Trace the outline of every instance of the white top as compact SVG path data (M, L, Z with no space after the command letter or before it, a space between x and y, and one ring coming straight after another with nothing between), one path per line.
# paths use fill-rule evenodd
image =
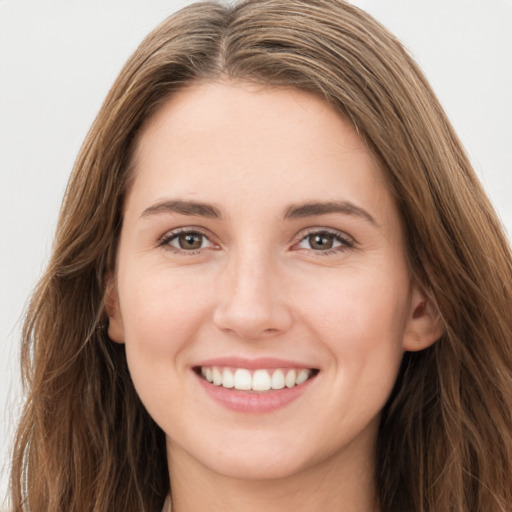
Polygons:
M167 495L162 511L163 512L171 512L171 502L170 495Z

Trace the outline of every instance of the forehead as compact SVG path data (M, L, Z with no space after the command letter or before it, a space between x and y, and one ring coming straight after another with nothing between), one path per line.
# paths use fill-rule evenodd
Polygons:
M159 142L161 148L187 150L201 145L216 148L220 156L227 143L230 147L230 161L249 144L256 149L265 149L262 156L275 157L287 150L287 144L295 144L305 138L308 142L308 149L326 151L328 144L334 142L339 150L368 152L367 147L350 124L329 106L326 101L313 94L291 88L279 88L243 82L215 82L194 84L173 95L146 123L139 135L136 153L137 162L142 156L146 159L148 140L152 146L150 151L156 156L154 143ZM325 144L319 145L319 138Z
M171 97L146 124L139 135L135 155L135 178L131 193L143 203L157 200L167 194L212 202L235 203L250 197L268 207L282 207L283 203L313 200L341 200L340 194L353 201L369 204L389 194L382 171L366 145L351 125L321 99L309 93L287 88L271 88L247 83L223 82L198 84L188 87Z

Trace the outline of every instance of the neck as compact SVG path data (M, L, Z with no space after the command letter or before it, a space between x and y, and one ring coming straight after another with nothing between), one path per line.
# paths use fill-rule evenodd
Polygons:
M168 450L172 495L172 512L186 512L208 510L208 512L223 512L227 510L244 510L244 512L310 512L314 510L335 510L339 512L377 512L374 476L373 452L371 457L332 457L304 470L280 478L264 479L245 479L229 477L209 470L176 446Z

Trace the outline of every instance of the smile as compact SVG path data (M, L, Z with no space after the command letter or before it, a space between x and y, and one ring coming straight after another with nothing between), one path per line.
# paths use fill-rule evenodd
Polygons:
M319 372L313 369L298 368L272 369L257 369L251 370L244 368L233 368L213 366L202 366L197 369L197 373L210 383L223 388L236 390L262 392L274 390L281 390L285 388L291 388L301 385Z

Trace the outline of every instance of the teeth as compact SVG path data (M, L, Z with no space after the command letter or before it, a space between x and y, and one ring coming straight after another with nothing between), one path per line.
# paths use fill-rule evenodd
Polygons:
M258 369L252 372L247 369L242 368L234 369L214 367L201 367L201 374L207 381L219 386L226 388L234 388L238 390L248 390L259 391L279 390L286 387L290 388L303 383L311 376L312 371L308 369L287 369L289 370L278 369L274 370Z
M222 383L222 376L218 368L216 367L215 366L212 370L212 374L213 382L215 385L220 386Z
M285 383L286 387L290 388L295 386L296 382L296 371L294 370L289 370L286 375L285 379Z
M266 391L271 389L271 379L269 373L265 370L256 370L253 375L252 389L256 391Z
M234 379L233 375L231 371L227 369L224 369L222 373L222 386L226 388L233 388L234 386Z
M309 370L301 369L298 374L296 379L296 383L297 385L301 384L307 380L309 378L310 372Z
M285 378L283 373L281 370L278 370L274 371L272 376L271 385L272 389L283 389L285 386Z
M251 375L249 371L245 369L236 369L234 377L234 387L239 390L250 390L252 386L252 380ZM230 370L224 370L229 371Z

